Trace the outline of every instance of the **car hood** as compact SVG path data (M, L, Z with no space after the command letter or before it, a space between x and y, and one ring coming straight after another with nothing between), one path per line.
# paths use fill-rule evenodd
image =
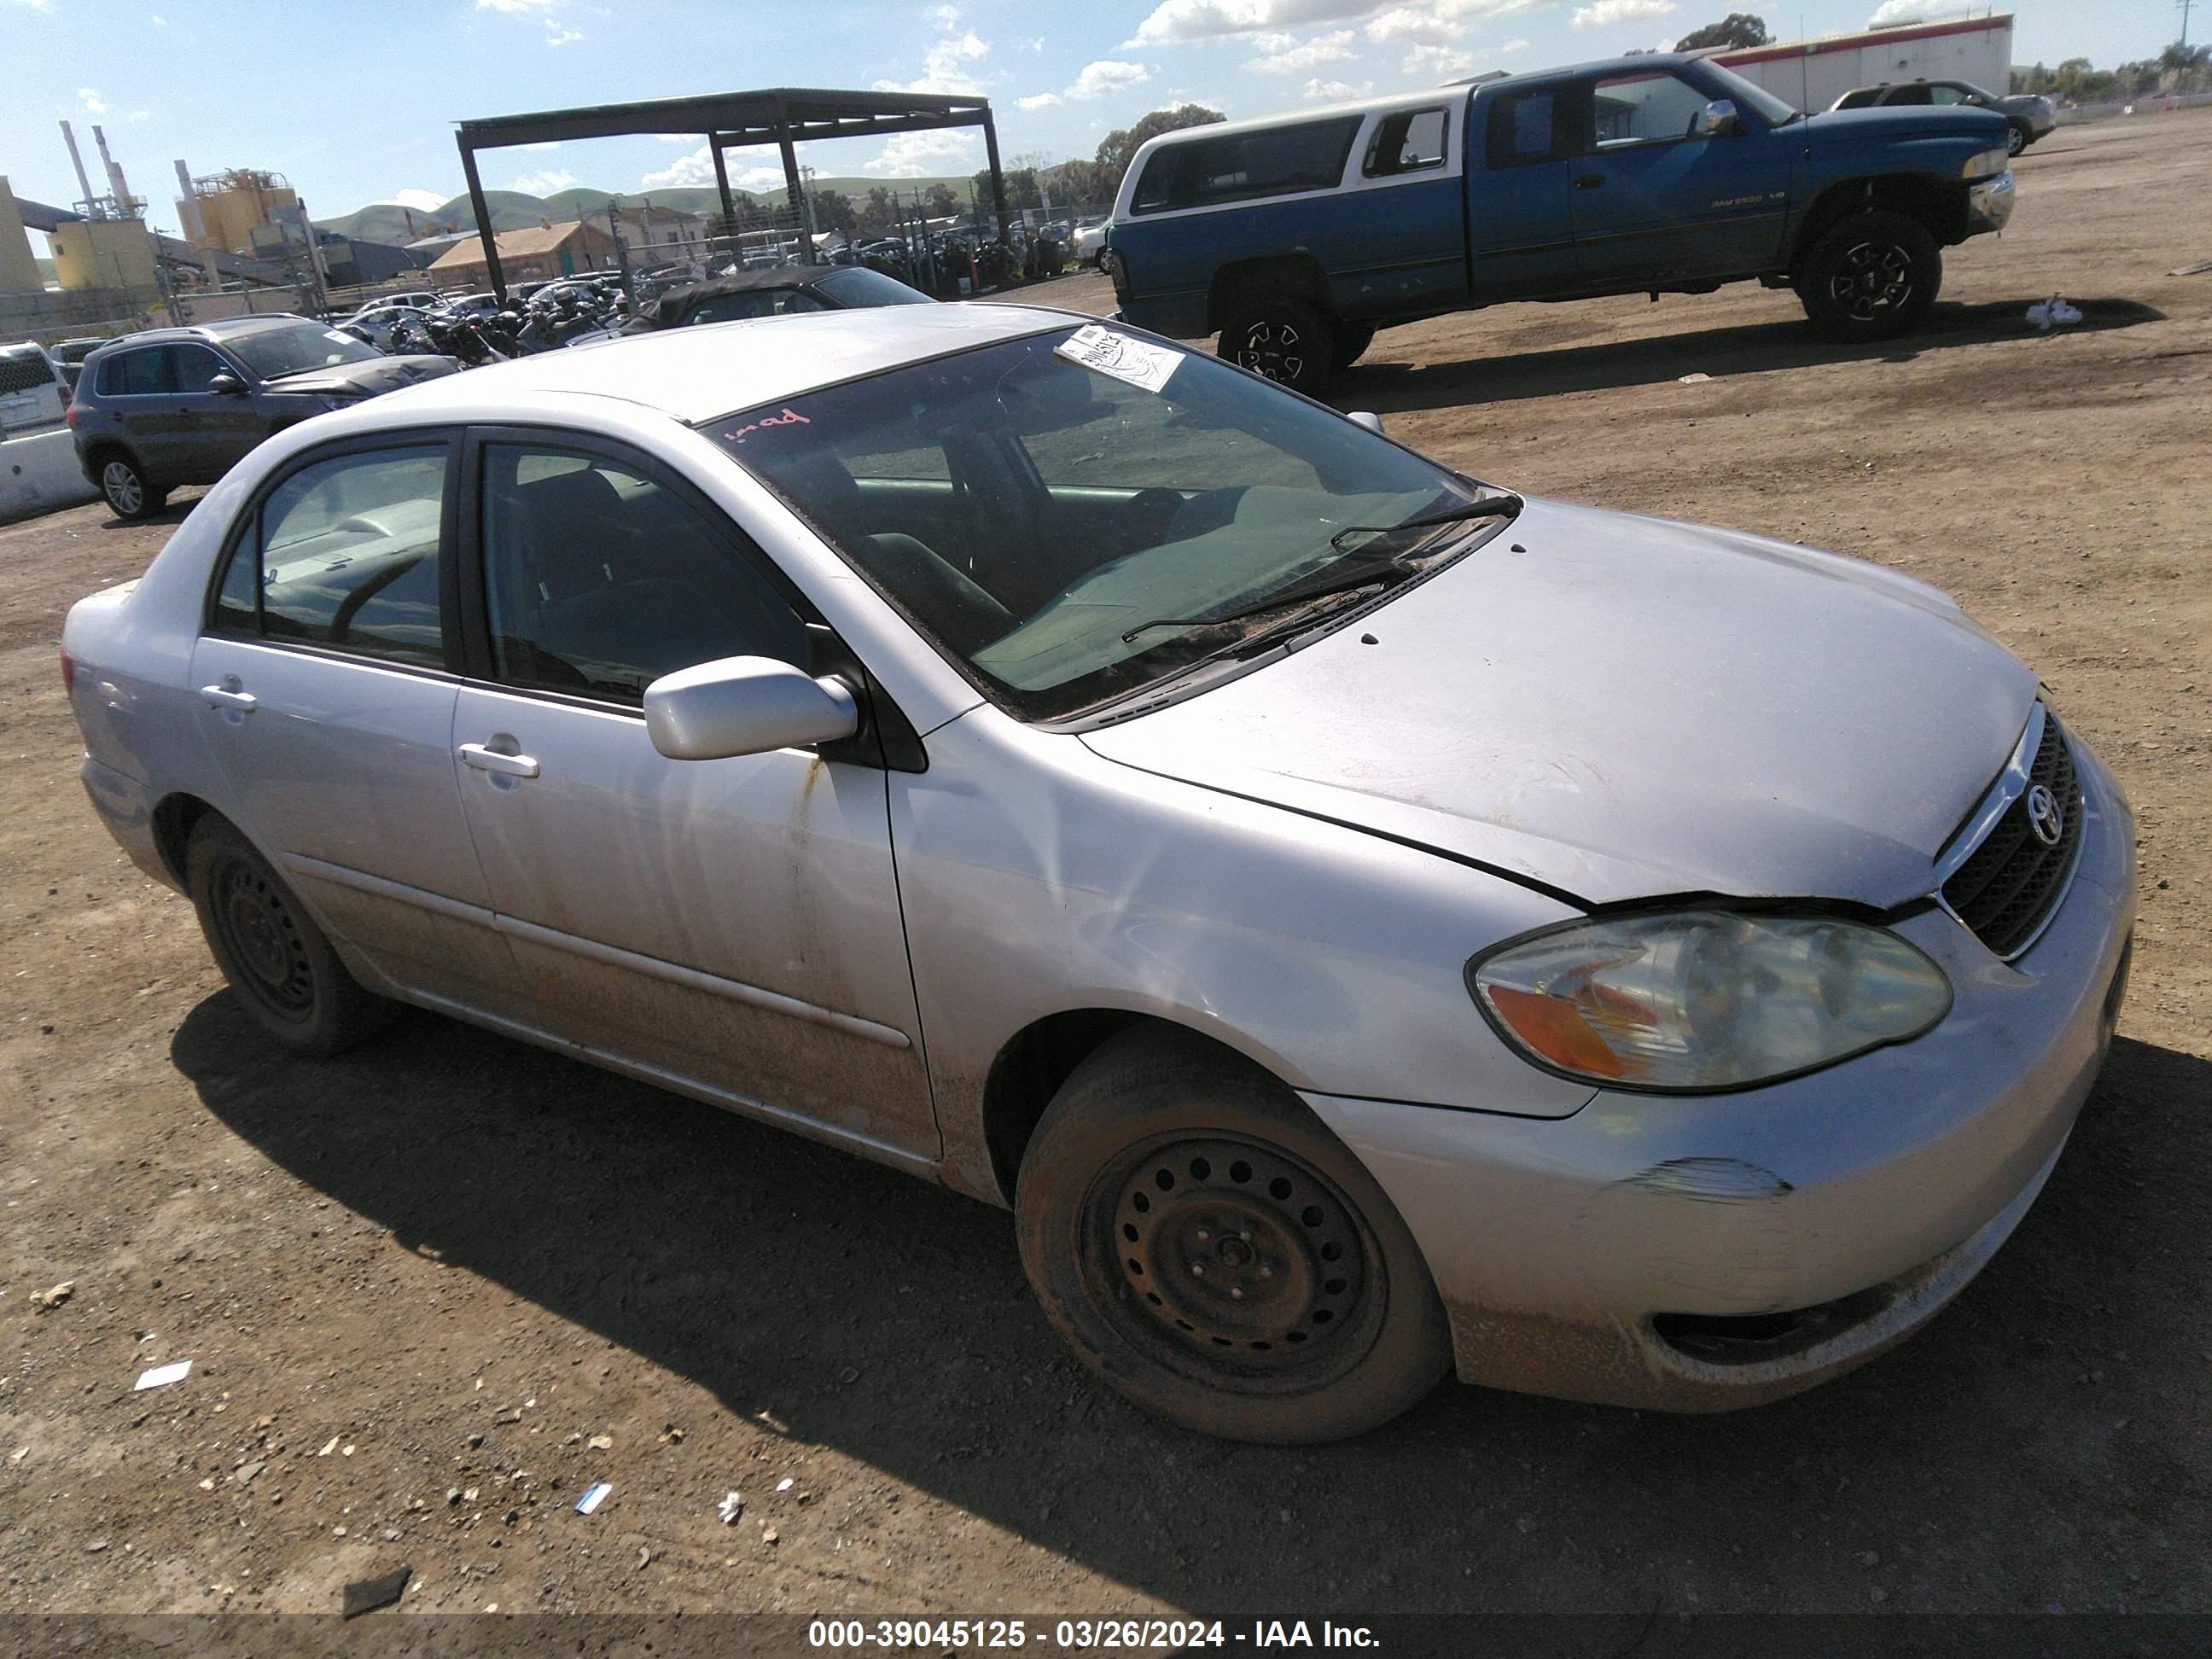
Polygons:
M265 383L268 391L367 398L452 374L459 367L454 358L428 354L384 357L315 369Z
M1111 761L1430 848L1597 903L1685 893L1845 900L1885 909L1930 892L1934 858L2008 761L2038 694L2035 677L1930 586L1880 567L1747 535L1530 500L1520 518L1478 549L1363 617L1233 681L1082 738Z
M1808 141L1818 149L1905 138L1935 137L1978 137L1992 147L2003 145L2007 125L2003 117L1990 111L1960 106L1872 106L1822 112L1807 118Z

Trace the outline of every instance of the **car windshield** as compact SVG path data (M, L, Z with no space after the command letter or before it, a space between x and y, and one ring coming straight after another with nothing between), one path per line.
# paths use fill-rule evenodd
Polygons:
M1700 66L1723 83L1723 95L1734 100L1741 107L1754 111L1769 126L1779 126L1798 118L1799 112L1785 100L1717 63L1708 60Z
M270 381L328 366L374 360L381 355L371 346L338 330L304 321L292 326L260 331L225 339L223 346L259 379Z
M705 423L702 430L784 498L994 699L1024 720L1054 720L1105 703L1223 658L1254 633L1305 613L1294 593L1273 617L1244 618L1273 595L1326 586L1368 567L1380 586L1466 547L1484 524L1438 526L1373 546L1352 527L1389 526L1477 501L1480 488L1320 407L1211 358L1096 325L1068 327L921 362ZM1350 599L1326 602L1330 616L1364 607Z

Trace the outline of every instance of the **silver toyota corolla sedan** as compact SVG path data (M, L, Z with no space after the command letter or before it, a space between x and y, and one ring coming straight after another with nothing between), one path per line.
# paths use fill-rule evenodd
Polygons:
M550 1047L1008 1205L1037 1299L1087 1365L1138 1403L1192 1428L1261 1441L1321 1440L1383 1422L1442 1376L1592 1401L1705 1411L1773 1400L1861 1364L1929 1319L1996 1251L2047 1179L2104 1055L2125 985L2134 901L2132 819L2118 787L2018 663L1936 590L1887 569L1747 536L1528 500L1451 471L1318 404L1168 343L1050 310L979 306L896 308L698 329L452 376L301 424L266 442L201 501L142 578L76 606L63 653L94 806L143 869L188 894L237 1000L277 1044L319 1056L370 1036L403 1001Z

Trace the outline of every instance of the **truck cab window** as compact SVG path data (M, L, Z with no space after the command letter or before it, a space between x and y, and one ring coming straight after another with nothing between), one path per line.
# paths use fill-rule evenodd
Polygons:
M1669 142L1703 136L1702 116L1710 94L1668 73L1654 73L1606 78L1597 82L1593 97L1594 140L1597 151L1638 144Z
M1556 87L1546 87L1503 97L1492 104L1488 129L1488 166L1495 170L1558 160L1567 152L1558 118L1563 101Z

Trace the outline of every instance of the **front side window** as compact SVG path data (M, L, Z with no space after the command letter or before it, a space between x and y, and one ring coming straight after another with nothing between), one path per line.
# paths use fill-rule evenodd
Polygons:
M685 325L755 319L821 311L831 308L811 294L799 289L762 289L711 297L699 303L685 316Z
M815 287L842 307L854 307L934 303L929 296L885 274L864 267L856 266L837 270L817 280Z
M1884 100L1887 105L1895 106L1919 106L1930 105L1933 100L1930 89L1925 84L1913 84L1893 88Z
M641 472L604 458L553 447L500 444L485 446L482 525L486 605L495 672L501 683L637 705L650 682L679 669L726 657L762 654L803 666L808 659L804 622L720 524Z
M1605 78L1596 83L1593 95L1594 143L1598 150L1704 137L1704 109L1711 100L1707 93L1667 72Z
M442 667L446 661L441 602L440 551L449 449L441 443L343 455L309 465L291 475L270 493L233 551L216 604L216 623L222 629L426 666Z
M228 365L215 352L204 346L194 344L179 344L168 349L173 355L173 371L177 391L188 393L201 393L208 391L210 380L216 375L231 372Z
M1162 148L1149 161L1133 201L1133 211L1142 213L1175 208L1225 204L1231 202L1332 188L1340 182L1349 149L1361 124L1359 117L1346 117L1184 142Z
M1022 719L1053 720L1126 695L1233 651L1252 626L1224 620L1296 586L1374 566L1363 526L1389 526L1464 503L1476 493L1468 483L1333 414L1206 356L1108 334L1105 341L1167 373L1156 389L1079 363L1059 351L1078 331L1070 327L903 368L704 424L703 431L780 495L972 680ZM1390 538L1389 554L1442 558L1468 544L1465 526Z

